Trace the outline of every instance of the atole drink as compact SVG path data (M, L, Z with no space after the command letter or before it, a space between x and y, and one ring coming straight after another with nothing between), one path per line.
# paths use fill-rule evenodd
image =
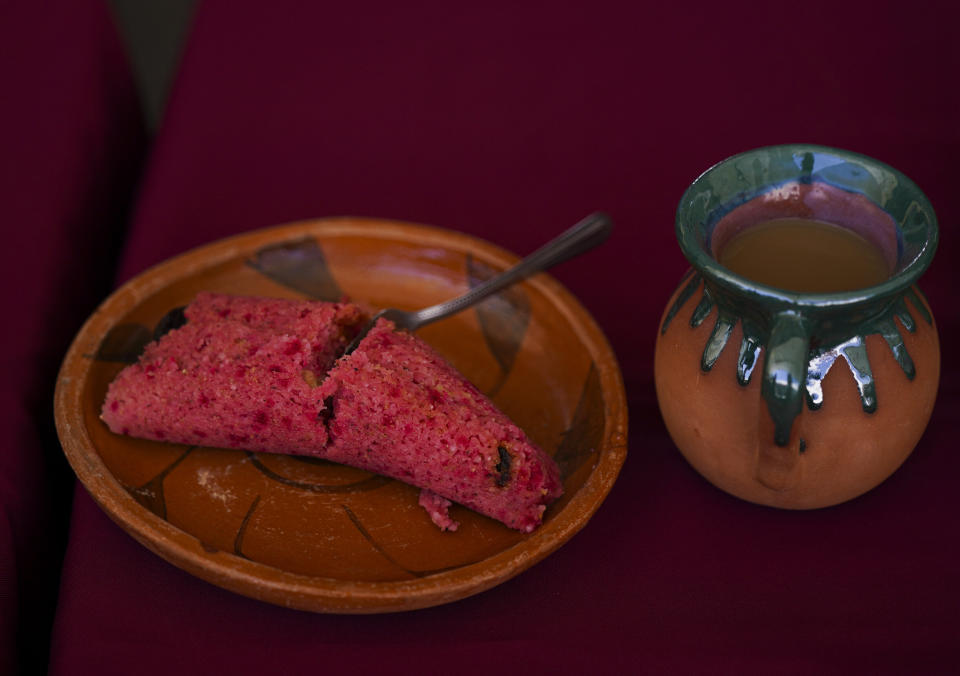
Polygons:
M905 175L868 157L823 147L802 145L764 148L733 157L709 169L686 190L677 212L676 231L682 251L692 266L666 305L655 350L655 383L663 419L677 447L696 470L721 489L752 502L792 509L817 508L846 501L876 486L899 467L919 440L931 413L939 380L940 350L932 313L915 283L931 261L937 242L936 217L924 195Z
M861 289L879 284L889 277L891 272L880 250L865 238L852 230L826 222L806 218L788 217L765 221L749 227L732 238L720 252L719 261L724 267L750 280L789 291L809 293L831 293Z

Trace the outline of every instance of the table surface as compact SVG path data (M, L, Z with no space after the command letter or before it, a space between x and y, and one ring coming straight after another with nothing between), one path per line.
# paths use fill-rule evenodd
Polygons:
M960 635L960 590L954 578L960 493L953 488L960 465L951 425L960 413L957 278L960 250L956 239L960 96L955 85L960 59L952 31L958 12L945 3L809 3L798 7L763 3L700 8L605 1L579 7L494 2L471 8L447 3L261 3L208 0L199 4L159 132L145 139L123 55L102 6L93 1L51 3L47 14L17 3L18 25L35 25L32 37L13 40L19 59L9 81L27 104L3 112L0 127L13 162L1 185L17 226L4 229L15 258L4 272L8 299L25 318L25 330L11 337L5 419L0 558L6 567L1 664L35 664L47 657L16 648L27 631L48 632L50 674L336 669L476 673L490 670L718 673L940 673L955 668L954 646ZM110 521L81 486L75 486L53 439L49 403L56 363L83 317L111 289L168 257L226 236L297 219L348 214L424 223L469 233L522 255L592 210L609 211L618 226L608 244L553 271L602 326L621 364L630 410L629 455L611 494L587 526L560 550L504 585L452 604L405 613L357 616L312 614L258 602L198 580L153 554ZM662 425L653 388L652 353L662 307L687 267L674 238L673 215L684 188L711 164L745 149L786 142L810 142L861 152L899 168L925 190L940 218L941 246L921 285L936 315L943 351L940 393L930 424L912 456L889 480L860 498L829 509L792 513L747 504L712 487L681 458ZM49 615L24 611L34 599Z

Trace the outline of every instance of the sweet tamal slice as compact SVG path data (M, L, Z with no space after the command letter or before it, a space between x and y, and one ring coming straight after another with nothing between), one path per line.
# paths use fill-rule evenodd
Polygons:
M462 375L421 340L381 320L352 354L337 358L365 320L365 314L355 304L240 297L202 292L185 311L186 323L147 347L139 362L124 369L109 387L101 416L113 432L147 439L323 458L388 476L422 488L420 503L439 527L455 531L457 524L446 511L452 500L528 533L540 524L545 507L563 492L556 464Z
M316 455L327 443L326 426L321 422L322 398L316 386L366 318L355 304L240 297L203 292L184 311L187 322L146 347L138 363L125 368L109 386L100 416L114 432L135 437L180 443L278 453Z
M395 330L392 323L381 319L352 354L337 361L320 387L329 435L324 457L337 462L360 467L429 489L433 494L422 494L420 501L440 527L452 527L446 511L447 500L457 502L527 533L539 526L545 507L563 493L557 464L454 367L415 335Z

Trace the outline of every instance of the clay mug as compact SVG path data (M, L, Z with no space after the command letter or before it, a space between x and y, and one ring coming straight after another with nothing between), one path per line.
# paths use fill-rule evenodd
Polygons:
M929 420L938 387L940 362L938 335L932 313L916 282L932 261L938 238L936 217L928 200L910 179L887 165L859 154L813 145L787 145L757 149L726 159L703 173L685 192L677 209L676 230L681 250L692 266L665 307L655 351L655 382L661 413L673 441L692 466L714 485L747 501L783 508L806 509L831 506L863 494L891 475L912 452ZM735 237L759 223L786 218L812 219L842 227L866 241L881 256L888 273L878 282L862 288L825 292L794 291L755 281L720 264L721 252ZM801 261L814 278L830 274L819 254L805 254Z

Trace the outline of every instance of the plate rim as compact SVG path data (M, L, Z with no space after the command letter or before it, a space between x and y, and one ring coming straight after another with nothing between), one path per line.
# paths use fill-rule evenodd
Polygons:
M626 458L628 414L622 374L610 344L592 316L571 292L548 273L539 273L521 283L534 286L557 308L591 355L603 393L605 421L597 460L583 485L554 517L511 547L480 561L412 580L390 581L355 581L295 573L228 553L206 551L197 538L149 511L128 493L104 463L86 430L82 415L82 397L88 379L89 347L117 322L107 316L121 317L158 290L201 270L252 253L262 246L311 237L322 244L324 238L358 235L466 252L489 264L505 268L517 263L519 256L475 236L434 226L387 219L345 216L301 220L244 232L197 246L146 268L110 293L86 320L69 347L58 374L54 396L54 418L63 450L80 483L104 512L127 533L159 557L201 579L244 596L300 610L333 613L375 613L417 609L451 602L489 589L525 571L562 546L590 520L609 493Z

